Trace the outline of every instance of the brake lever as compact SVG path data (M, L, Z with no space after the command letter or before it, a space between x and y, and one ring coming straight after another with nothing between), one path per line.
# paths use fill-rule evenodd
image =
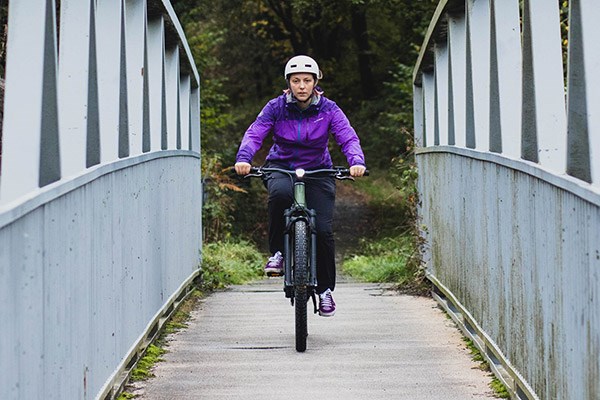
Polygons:
M355 178L351 176L345 176L340 174L336 174L335 178L339 180L350 180L355 181Z

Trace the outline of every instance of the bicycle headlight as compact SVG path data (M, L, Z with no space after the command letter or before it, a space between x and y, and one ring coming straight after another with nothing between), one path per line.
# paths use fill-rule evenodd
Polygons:
M305 170L301 168L297 169L295 171L296 176L301 179L305 174Z

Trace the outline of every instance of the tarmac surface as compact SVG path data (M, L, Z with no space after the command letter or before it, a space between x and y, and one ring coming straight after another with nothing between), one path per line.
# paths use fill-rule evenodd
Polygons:
M215 293L202 300L193 314L188 327L170 336L167 354L154 370L156 377L136 385L138 398L149 400L182 399L284 399L288 400L318 398L331 400L374 399L447 400L486 399L495 398L489 386L490 374L478 368L479 364L473 361L459 331L431 298L401 295L380 285L345 282L339 283L334 293L337 309L335 317L326 318L310 313L308 319L309 333L306 353L295 352L294 336L294 310L282 292L281 278L272 278Z

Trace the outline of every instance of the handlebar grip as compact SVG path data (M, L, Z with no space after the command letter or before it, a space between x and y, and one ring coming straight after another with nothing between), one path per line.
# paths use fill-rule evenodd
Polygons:
M260 168L252 166L249 173L251 174L254 173L260 172ZM230 172L237 175L237 170L236 172L235 166L231 166L230 168L229 166L229 172Z

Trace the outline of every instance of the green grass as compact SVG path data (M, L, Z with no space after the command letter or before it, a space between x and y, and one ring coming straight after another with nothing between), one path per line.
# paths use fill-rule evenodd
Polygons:
M465 341L467 348L470 352L472 360L479 363L479 368L484 371L490 372L490 375L493 377L489 385L490 387L498 398L510 398L510 395L505 385L497 378L492 374L489 365L479 350L475 345L472 340L465 337L463 337L464 342Z
M499 379L495 378L493 378L492 383L491 381L490 386L498 398L510 398L510 395L506 387Z
M383 282L396 283L400 289L406 290L416 294L425 294L429 288L428 284L424 278L419 249L419 239L416 235L415 222L416 216L415 212L416 202L413 189L414 181L407 179L401 179L387 171L372 171L371 176L366 179L356 180L356 188L367 196L369 204L374 213L374 219L372 223L378 233L375 237L362 240L355 254L345 259L343 263L343 271L358 280L370 282ZM406 169L406 166L397 164L396 167Z
M249 242L241 241L225 241L219 242L204 244L203 248L202 267L203 272L202 277L203 287L208 290L223 288L229 285L236 284L242 284L252 280L257 279L263 276L263 264L265 259L265 255L259 252L254 245Z
M343 268L344 272L360 280L368 282L385 282L404 283L411 275L407 268L408 261L413 251L410 237L406 236L399 236L395 237L384 237L372 242L363 241L359 250L360 254L354 255L344 261Z
M373 222L378 233L377 238L388 236L396 236L407 231L412 224L411 213L412 204L410 196L405 188L399 189L390 180L389 175L385 172L380 172L374 171L369 178L355 180L355 187L367 196L369 203L369 207L373 210L375 219Z
M157 362L162 361L161 356L165 354L166 350L165 349L154 344L151 344L147 349L144 356L138 363L136 367L132 373L132 378L134 381L145 380L153 376L152 368Z
M390 180L386 172L379 171L371 171L370 176L363 179L357 179L353 184L362 192L368 195L374 201L379 202L389 200L397 200L402 197L402 193L394 185Z

